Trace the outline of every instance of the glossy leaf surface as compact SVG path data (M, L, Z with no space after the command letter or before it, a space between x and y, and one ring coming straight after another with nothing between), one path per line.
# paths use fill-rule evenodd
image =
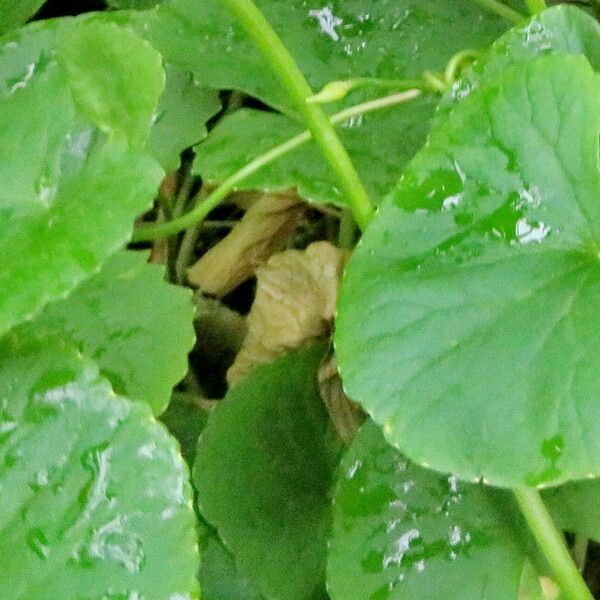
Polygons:
M438 474L412 464L386 442L380 431L371 421L363 426L342 462L334 502L334 522L328 557L328 584L332 600L408 600L431 598L442 600L517 600L528 544L520 535L526 530L518 515L518 509L510 493L476 484L460 484L456 477Z
M425 140L434 107L434 100L422 98L402 105L348 120L338 128L341 139L351 156L369 192L375 200L381 199L395 183L401 170ZM196 149L197 153L194 169L209 182L219 183L253 159L302 132L304 128L286 116L249 109L242 109L225 118ZM311 141L249 177L240 184L239 189L254 189L277 191L295 188L302 197L316 203L344 203L335 178L321 156L317 147Z
M468 0L428 0L383 0L366 4L361 0L336 0L328 3L300 0L259 0L257 4L282 38L311 85L317 90L332 80L360 77L400 78L418 76L426 69L442 69L453 54L465 48L484 48L507 28L505 21L482 10ZM199 82L218 89L237 89L259 98L269 105L291 112L290 102L268 65L242 30L233 23L225 9L217 0L166 0L155 11L137 16L138 28L164 55L168 63L196 74Z
M226 546L235 556L241 573L255 581L265 597L284 600L319 598L324 594L325 542L330 522L330 487L340 448L317 388L317 370L325 348L319 346L285 356L271 364L260 367L233 388L213 412L200 440L193 475L200 513L215 527Z
M0 510L0 595L3 599L62 600L141 598L156 600L196 598L197 546L187 471L174 442L153 419L147 406L115 396L107 382L98 377L97 367L57 341L28 339L10 335L0 342L0 488L3 500Z
M148 264L146 252L121 251L109 259L99 274L86 281L66 299L49 305L28 327L41 328L76 345L82 353L94 360L115 391L132 399L148 403L155 414L160 414L168 404L172 389L183 377L187 370L187 355L193 346L194 334L192 322L194 311L190 293L186 290L167 284L162 266Z
M583 57L549 56L521 63L488 81L457 106L434 130L428 143L411 164L389 202L381 207L349 264L339 303L337 330L338 359L348 394L363 404L391 442L418 463L471 480L483 479L500 486L555 484L600 473L600 417L597 399L598 354L596 350L600 271L598 240L600 232L598 141L600 130L600 80Z
M441 103L443 107L465 97L483 81L492 77L511 65L540 55L557 54L579 54L585 56L595 70L600 69L600 27L598 21L577 7L562 4L546 10L519 25L515 26L499 38L482 57L475 62L472 68L467 70L464 77L455 84L451 91ZM441 115L445 115L445 110L441 110Z
M56 36L58 25L30 27L7 38L0 50L0 71L4 74L0 86L0 144L5 158L0 162L0 249L4 266L0 273L0 332L33 315L50 301L64 295L99 268L100 264L128 239L135 216L149 206L162 175L161 170L140 146L138 123L149 121L164 77L159 56L132 32L119 30L118 39L113 40L102 26L84 23L68 30L68 39L76 35L86 39L64 56L50 44ZM83 94L77 91L83 82L68 76L65 64L77 64L85 60L91 71L83 76L90 88ZM123 41L123 35L130 41L129 49L143 48L144 52L130 63L111 45ZM122 89L117 98L105 90L101 68L111 70L111 82L118 82ZM128 78L131 63L140 71L140 80L152 82L150 89L140 92L136 80ZM140 94L140 105L134 103L122 114L121 97L134 92ZM84 50L88 43L98 50L99 57ZM100 80L96 89L92 72Z

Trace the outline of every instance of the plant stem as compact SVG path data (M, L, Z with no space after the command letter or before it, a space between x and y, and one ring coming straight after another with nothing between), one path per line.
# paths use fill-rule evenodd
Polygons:
M200 222L234 190L237 184L285 154L311 140L313 135L308 131L304 131L291 139L259 156L223 181L219 186L192 210L186 214L172 221L149 225L142 225L136 228L132 238L133 242L151 241L157 238L174 235ZM332 125L341 123L350 118L389 107L409 101L421 95L421 90L409 90L356 105L333 115L330 120Z
M507 6L497 0L470 0L483 8L513 23L518 23L525 19L523 15Z
M534 15L541 12L547 8L545 0L526 0L526 3L529 10L530 14Z
M556 580L568 600L594 600L570 554L562 533L557 529L538 492L535 488L515 488L514 494L538 545L548 562L554 574Z
M313 91L280 38L260 11L251 0L220 0L253 40L273 69L280 82L287 91L290 98L311 132L323 155L338 179L339 186L345 194L359 226L364 229L374 213L374 208L345 148L339 139L326 114L319 105L307 103L307 99L313 95Z

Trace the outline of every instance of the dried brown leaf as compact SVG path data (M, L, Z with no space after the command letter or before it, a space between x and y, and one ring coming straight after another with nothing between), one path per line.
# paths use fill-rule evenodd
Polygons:
M254 276L257 267L283 246L286 240L296 228L305 210L305 205L298 196L290 194L264 194L252 204L242 219L225 238L207 252L187 271L188 281L206 294L222 297L250 278Z
M318 372L318 381L320 394L326 406L332 421L342 441L347 445L352 442L360 426L364 420L365 416L359 405L348 399L344 392L341 378L338 371L336 357L333 355L324 361Z
M264 265L257 269L257 288L255 300L247 318L248 332L241 350L227 375L230 386L241 379L258 364L269 362L285 352L299 347L307 342L328 336L331 329L331 321L334 315L339 284L347 253L326 242L315 242L304 251L289 250L273 255Z

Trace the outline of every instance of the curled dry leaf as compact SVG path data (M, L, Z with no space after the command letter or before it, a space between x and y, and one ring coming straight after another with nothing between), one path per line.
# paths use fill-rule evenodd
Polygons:
M228 384L233 385L259 364L270 362L278 356L307 342L326 336L330 333L332 319L334 315L339 284L347 253L326 242L315 242L303 251L289 250L273 255L264 265L257 269L257 288L255 300L248 316L248 333L241 350L227 374Z
M224 239L206 253L187 271L188 281L206 294L222 297L253 276L257 267L276 251L282 247L288 237L296 228L305 210L305 205L296 194L264 194L252 204L242 219Z
M364 420L365 414L358 405L352 401L345 395L335 356L331 355L325 359L318 371L319 392L326 406L331 419L342 441L347 445L351 443Z

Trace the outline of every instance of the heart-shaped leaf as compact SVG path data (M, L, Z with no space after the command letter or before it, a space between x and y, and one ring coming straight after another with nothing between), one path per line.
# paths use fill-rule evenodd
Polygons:
M0 143L3 158L0 162L0 251L3 267L0 273L0 332L33 315L51 300L67 294L80 282L97 270L102 262L128 239L134 218L150 204L162 175L161 170L140 146L142 132L150 122L164 78L159 55L131 31L119 29L116 25L82 22L68 29L64 43L48 50L48 44L57 34L58 25L35 26L16 33L0 48L0 71L3 75L0 91ZM75 44L64 54L66 41Z
M328 588L332 600L413 600L425 598L440 600L517 600L526 559L530 551L530 541L524 533L526 528L510 493L478 484L460 484L456 477L437 474L412 464L386 443L379 429L371 422L366 422L341 463L339 480L334 499L333 524L328 557Z
M329 492L340 448L318 390L317 370L324 353L322 345L282 357L273 363L260 367L234 387L212 413L200 439L193 475L200 512L217 530L226 547L232 551L241 573L254 581L266 598L285 600L303 600L320 598L324 592L326 537L330 522Z
M339 364L350 397L360 402L383 428L387 439L418 463L474 481L482 477L496 485L553 484L600 473L600 406L597 401L597 375L600 365L596 350L600 271L599 253L600 225L598 142L600 131L600 80L583 57L554 55L519 63L487 81L460 103L434 129L427 144L410 165L392 198L381 208L349 264L339 304L336 338Z
M154 421L147 406L115 396L107 382L98 378L98 368L59 342L10 335L0 342L0 488L3 498L0 510L0 598L38 600L44 599L79 600L83 598L164 600L197 598L197 544L187 471L175 444L165 430Z
M193 345L194 333L192 322L194 311L190 292L168 284L164 278L164 269L157 265L148 264L146 253L123 251L108 259L100 273L85 282L66 299L49 305L27 328L50 330L54 336L62 337L75 345L86 355L93 359L110 381L115 391L131 399L146 402L150 405L155 415L163 412L169 402L172 388L183 378L187 369L187 355Z

